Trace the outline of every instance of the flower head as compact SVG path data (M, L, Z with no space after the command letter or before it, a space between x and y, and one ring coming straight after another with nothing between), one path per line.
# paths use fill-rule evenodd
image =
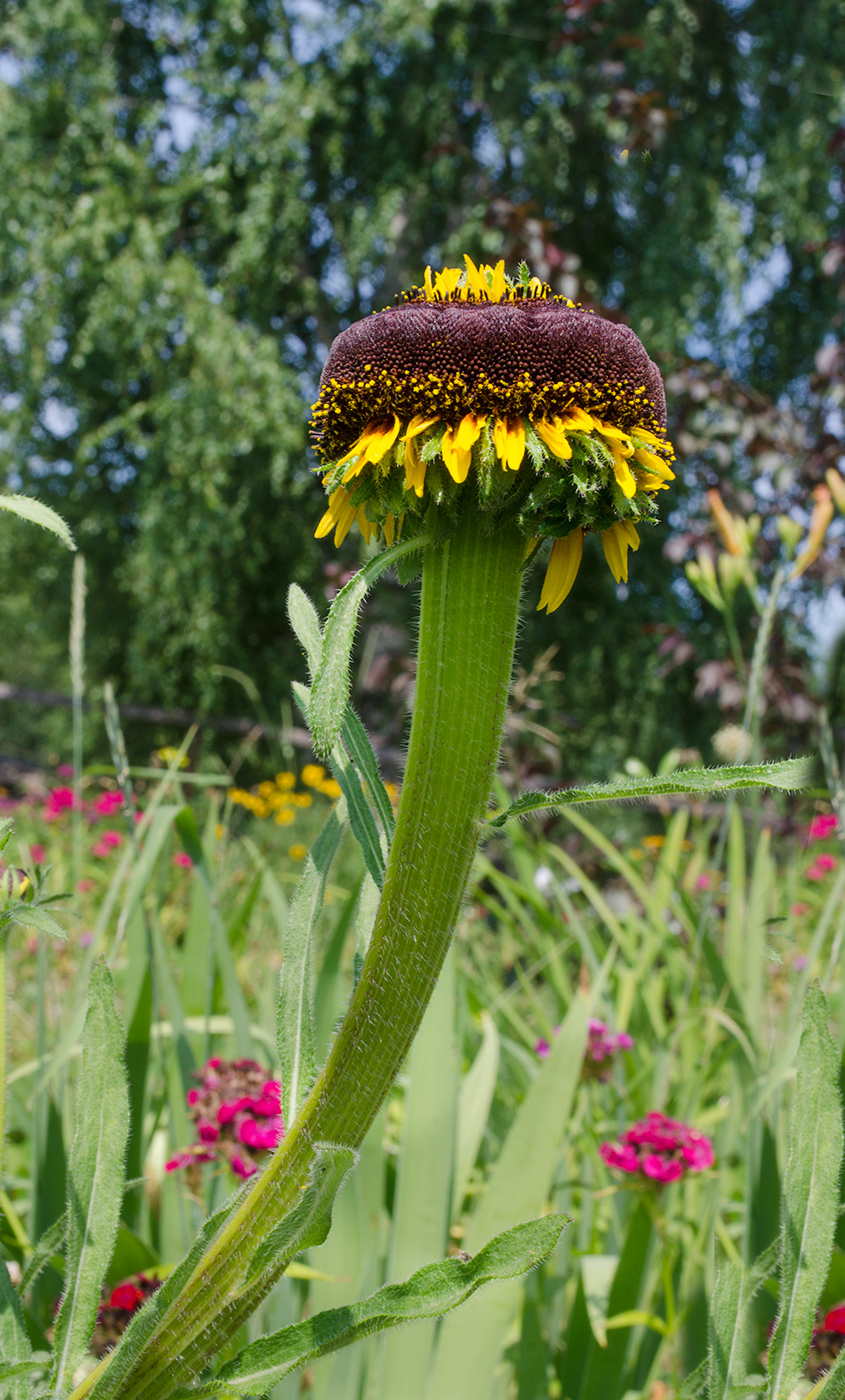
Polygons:
M838 824L838 817L832 813L822 813L814 817L809 826L807 834L808 841L826 839L835 834Z
M604 1143L600 1149L601 1158L610 1167L663 1184L679 1179L689 1172L701 1172L714 1165L715 1157L711 1140L688 1125L658 1112L653 1112L625 1132L616 1142Z
M51 789L45 803L43 815L46 820L56 820L68 812L79 809L79 804L75 795L73 788L66 786L62 786Z
M112 1350L128 1326L133 1317L160 1285L160 1280L144 1274L136 1274L110 1290L104 1285L97 1315L97 1324L89 1346L89 1351L93 1356L102 1357Z
M324 463L328 507L316 530L318 538L333 532L338 545L356 522L367 540L379 530L387 544L420 532L433 505L441 533L449 529L468 490L491 527L514 518L529 539L553 541L540 607L555 610L572 587L581 559L585 531L599 533L610 569L619 583L627 579L628 551L639 546L636 522L655 519L654 495L673 479L671 445L665 440L665 397L659 372L631 329L577 307L523 270L517 282L505 276L504 265L477 268L467 256L465 269L427 270L423 285L402 293L397 304L350 326L331 345L313 415L314 444Z
M634 1041L626 1032L614 1033L602 1021L591 1018L588 1023L588 1039L582 1069L582 1078L593 1079L606 1083L610 1076L615 1056L622 1051L632 1049Z
M281 1083L266 1079L264 1072L257 1062L247 1059L230 1062L214 1057L194 1076L200 1087L187 1090L187 1105L195 1126L198 1141L166 1163L166 1171L195 1167L200 1162L222 1159L234 1173L244 1179L257 1171L262 1154L276 1147L285 1133L281 1112Z

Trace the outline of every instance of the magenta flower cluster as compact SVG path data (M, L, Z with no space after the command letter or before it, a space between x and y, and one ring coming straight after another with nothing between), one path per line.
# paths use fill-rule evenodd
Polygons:
M588 1021L588 1037L582 1065L582 1078L607 1082L610 1077L614 1058L620 1051L632 1049L634 1043L632 1037L624 1032L614 1033L602 1021L592 1018ZM546 1059L550 1053L551 1047L548 1039L542 1038L535 1043L535 1052L539 1059ZM554 1027L554 1034L558 1034L561 1027Z
M233 1062L213 1057L195 1076L201 1086L187 1092L187 1104L194 1123L198 1141L167 1162L165 1168L168 1172L217 1159L223 1160L237 1176L247 1179L258 1170L262 1154L276 1147L285 1133L281 1110L281 1083L266 1079L261 1066L252 1059L241 1059Z
M614 1142L601 1144L600 1154L606 1165L629 1174L638 1174L658 1183L668 1183L678 1180L689 1172L701 1172L714 1165L715 1156L711 1139L686 1124L655 1111L629 1129Z

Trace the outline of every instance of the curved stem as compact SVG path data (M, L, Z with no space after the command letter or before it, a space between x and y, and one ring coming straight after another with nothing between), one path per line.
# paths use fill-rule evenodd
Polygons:
M406 772L384 888L361 977L325 1067L281 1147L204 1256L123 1383L108 1385L108 1366L75 1390L70 1400L79 1400L96 1386L97 1400L161 1400L202 1368L258 1304L256 1293L238 1295L247 1264L258 1243L296 1202L319 1143L327 1141L357 1149L384 1100L407 1053L435 985L460 911L496 767L513 661L524 539L514 526L501 528L490 539L482 536L477 508L469 508L451 540L428 548L424 560L416 693Z

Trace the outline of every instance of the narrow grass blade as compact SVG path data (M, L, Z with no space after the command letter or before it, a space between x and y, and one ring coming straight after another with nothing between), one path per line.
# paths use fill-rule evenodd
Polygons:
M546 1204L579 1079L587 1032L588 1000L579 993L572 1003L549 1056L534 1079L515 1118L480 1204L471 1218L464 1246L471 1254L484 1238L496 1233L516 1216L537 1215ZM443 1321L429 1391L439 1400L488 1400L492 1380L510 1324L519 1304L519 1284L512 1284L471 1303L461 1314Z
M623 1394L626 1388L622 1381L629 1363L631 1336L629 1328L633 1325L642 1299L643 1283L648 1263L653 1227L649 1212L641 1203L632 1212L618 1264L609 1289L605 1319L606 1345L602 1347L593 1342L589 1348L585 1362L580 1395L586 1400L596 1396ZM594 1335L596 1330L588 1293L588 1280L584 1278L584 1299ZM620 1320L627 1317L631 1320L625 1324Z
M379 1331L422 1318L437 1317L461 1305L486 1283L517 1277L539 1264L552 1251L566 1222L563 1216L551 1216L514 1227L498 1236L471 1260L449 1259L423 1267L403 1283L385 1285L371 1297L345 1307L333 1309L253 1343L219 1371L213 1384L179 1392L174 1400L199 1400L230 1390L239 1395L263 1394L294 1368Z
M115 1010L111 977L103 962L94 967L89 994L89 1007L83 1034L83 1064L77 1091L76 1127L68 1167L68 1239L65 1276L66 1288L55 1326L53 1384L59 1390L70 1389L73 1375L85 1355L96 1321L101 1288L115 1244L123 1195L125 1154L129 1125L128 1091L123 1060L123 1028Z
M313 1013L314 935L322 907L328 873L340 840L343 816L335 809L305 862L304 871L291 903L284 941L277 1023L285 1125L290 1128L314 1074L315 1060Z
M402 1277L446 1253L450 1208L457 1091L457 1051L455 1041L455 954L451 949L413 1045L408 1065L410 1080L405 1097L405 1110L388 1255L387 1277ZM406 1335L393 1334L385 1338L379 1359L381 1370L377 1393L386 1396L402 1395L403 1400L424 1400L435 1330L433 1319Z
M57 536L68 549L75 551L77 547L67 524L54 510L40 501L29 497L15 494L0 496L0 509L8 511L21 518L37 524Z
M349 695L349 666L359 610L369 588L394 562L405 555L425 548L429 541L425 535L396 545L376 557L355 575L334 599L323 630L322 656L314 677L309 709L312 734L317 752L327 759L339 738Z
M799 758L752 765L726 766L712 769L694 768L682 769L672 774L629 778L548 792L525 793L505 811L493 818L492 826L502 827L510 818L546 808L593 802L608 802L673 795L700 795L747 789L775 788L786 791L798 791L810 785L815 760L812 755Z
M839 1205L839 1179L842 1161L842 1114L838 1088L839 1058L829 1030L827 1002L818 986L812 986L806 999L797 1065L797 1084L790 1126L790 1153L783 1185L782 1208L780 1311L769 1351L769 1400L787 1400L800 1378L806 1360L820 1291L828 1272Z
M482 1043L470 1069L461 1084L458 1096L455 1161L452 1203L452 1215L457 1214L463 1201L471 1172L476 1160L487 1123L495 1089L499 1063L499 1035L494 1019L488 1012L482 1012Z

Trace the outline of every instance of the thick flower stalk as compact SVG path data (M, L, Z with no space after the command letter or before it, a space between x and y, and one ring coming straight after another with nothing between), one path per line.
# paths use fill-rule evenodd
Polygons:
M576 575L585 533L599 533L616 578L625 578L628 549L638 544L635 523L653 516L653 494L671 479L671 449L664 439L665 406L660 376L631 331L569 305L528 276L513 284L499 268L478 270L468 259L466 275L449 268L407 295L401 304L352 326L335 341L326 364L313 421L330 503L316 533L342 539L355 520L368 539L376 530L386 542L425 533L416 691L406 770L379 908L361 975L323 1071L266 1166L248 1181L248 1189L118 1385L109 1386L109 1369L79 1385L70 1400L161 1400L202 1368L260 1302L261 1291L244 1285L246 1267L257 1246L299 1200L320 1143L358 1148L400 1069L432 994L459 916L495 775L512 669L520 594L530 539L553 541L541 606L558 607ZM206 1134L225 1129L215 1098L216 1123L205 1113ZM265 1292L287 1262L281 1258L260 1285Z

